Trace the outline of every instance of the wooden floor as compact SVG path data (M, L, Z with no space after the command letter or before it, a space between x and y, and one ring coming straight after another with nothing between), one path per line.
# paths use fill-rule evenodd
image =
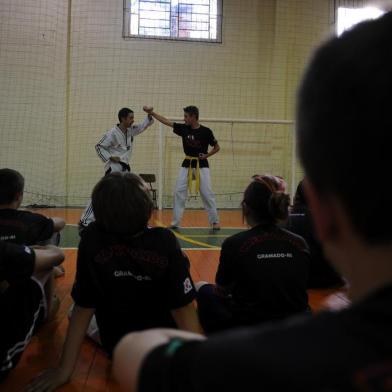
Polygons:
M76 250L67 248L64 265L66 272L65 276L57 279L57 292L62 302L56 319L42 327L36 336L34 336L17 367L13 370L5 382L0 385L0 391L12 392L21 391L33 377L44 369L55 365L60 354L68 323L67 312L71 304L70 292L73 282L75 272ZM110 363L101 349L87 338L83 343L79 359L70 383L59 390L70 392L88 391L95 392L112 392L120 390L110 375ZM219 250L186 250L191 262L191 273L194 280L214 281L219 255ZM316 311L325 308L338 308L346 305L348 301L344 290L309 290L310 306ZM81 211L80 209L48 209L46 210L34 210L48 216L62 216L70 225L78 222ZM185 211L183 226L193 227L208 226L205 211ZM244 227L240 211L220 211L220 218L222 227ZM151 224L158 221L166 225L170 224L171 211L155 211Z

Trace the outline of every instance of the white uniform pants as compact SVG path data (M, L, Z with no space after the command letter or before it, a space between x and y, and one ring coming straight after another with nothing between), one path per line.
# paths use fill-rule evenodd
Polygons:
M210 173L209 168L200 168L200 193L203 204L208 214L208 219L210 226L214 223L219 223L219 219L216 207L215 196L212 190L211 185ZM188 191L188 168L181 167L176 183L174 194L173 216L172 225L179 226L185 207Z

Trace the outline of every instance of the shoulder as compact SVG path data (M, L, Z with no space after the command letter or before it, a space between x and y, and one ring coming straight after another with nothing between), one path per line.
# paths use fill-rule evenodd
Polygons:
M186 124L182 123L178 123L174 122L173 125L173 129L179 131L183 131L188 129L189 128Z
M278 230L281 234L283 238L287 239L289 241L300 250L303 251L308 250L308 247L306 242L304 238L301 236L279 226Z
M206 132L212 133L212 130L209 128L201 124L200 125L200 129L201 129Z
M118 133L119 131L118 127L116 126L113 127L105 132L105 136L108 137L110 137Z
M87 227L83 229L80 235L81 239L81 243L88 242L94 242L98 240L96 239L104 239L104 234L100 229L96 222L95 221L91 223L87 226Z
M31 211L15 210L15 214L14 215L15 219L26 222L38 222L52 220L41 214L32 212Z
M151 239L166 241L176 241L176 238L172 231L164 227L148 227L145 232L144 235L150 237L151 237Z
M236 247L237 245L241 243L248 238L250 234L250 230L245 230L238 233L232 235L224 240L222 244L222 248L232 247Z

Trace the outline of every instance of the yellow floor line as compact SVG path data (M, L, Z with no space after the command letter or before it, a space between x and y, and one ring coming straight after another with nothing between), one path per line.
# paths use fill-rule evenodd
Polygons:
M172 230L173 234L178 238L183 240L184 241L203 247L205 247L213 249L220 249L220 247L217 247L204 242L193 240L193 239L181 234L180 234L174 230ZM157 225L162 227L166 227L163 223L158 220L154 220Z
M205 237L222 238L227 238L228 236L229 235L224 235L222 234L223 235L210 234L212 235L208 234L201 235L197 234L199 235L193 235L192 233L192 238L201 238Z

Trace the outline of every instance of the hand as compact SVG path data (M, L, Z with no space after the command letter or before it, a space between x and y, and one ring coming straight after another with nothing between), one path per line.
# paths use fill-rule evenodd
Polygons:
M32 380L25 390L27 392L51 392L55 390L69 381L70 375L66 374L62 369L58 368L48 369L43 372L37 376L34 380Z
M151 106L143 106L143 109L146 113L151 114L152 114L153 110L153 107Z
M115 156L111 156L113 157L110 157L110 160L114 162L119 163L121 161L120 157Z
M200 153L199 155L199 159L202 160L209 158L208 157L208 155L206 154Z

